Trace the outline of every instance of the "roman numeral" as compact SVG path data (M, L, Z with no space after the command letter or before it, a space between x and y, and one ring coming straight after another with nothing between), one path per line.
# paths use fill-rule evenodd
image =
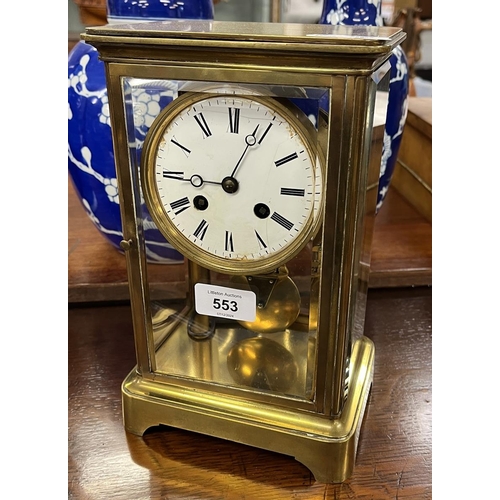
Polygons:
M194 232L193 235L201 240L203 240L204 237L208 228L209 224L203 219L197 228Z
M191 152L190 150L178 142L174 139L171 139L171 142L177 146L181 149L186 153L187 153L186 156L190 154Z
M194 115L194 117L201 129L205 137L208 137L212 135L212 134L208 126L202 113L197 114L199 115Z
M225 251L234 252L234 248L233 243L232 233L228 231L226 231L225 234Z
M184 172L178 171L170 171L164 170L163 173L163 177L166 178L170 178L179 180L183 180Z
M190 207L190 203L188 198L186 197L185 197L178 200L171 203L170 202L170 206L174 211L175 215L178 215Z
M259 146L260 145L266 136L273 124L271 123L269 123L269 124L261 137L258 142Z
M301 196L301 197L305 196L305 191L304 189L286 188L281 188L280 194L282 195L293 196Z
M229 123L230 133L239 133L239 129L240 109L238 108L233 108L229 107L228 109L229 115Z
M279 160L275 161L276 168L277 167L279 167L293 160L298 158L298 156L296 152L293 153Z
M275 211L271 217L272 221L273 220L289 231L291 230L294 224L276 212Z
M254 230L255 232L255 234L259 243L259 247L261 250L267 248L267 246L262 238L256 230Z

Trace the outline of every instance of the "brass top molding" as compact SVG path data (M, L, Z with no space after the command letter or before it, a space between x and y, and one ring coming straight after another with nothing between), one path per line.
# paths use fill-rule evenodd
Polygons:
M87 27L82 39L91 44L132 44L170 46L198 46L240 49L277 50L338 54L347 53L351 54L379 56L388 53L406 38L406 34L400 28L363 26L337 26L313 24L241 22L195 20L170 20L166 21L115 24L93 27Z

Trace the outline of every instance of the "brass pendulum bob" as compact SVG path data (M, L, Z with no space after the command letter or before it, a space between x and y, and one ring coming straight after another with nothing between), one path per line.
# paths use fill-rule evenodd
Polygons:
M287 349L277 342L268 338L260 337L256 337L242 340L233 346L227 357L227 367L230 375L238 384L259 389L283 392L287 391L297 379L298 368L293 356Z
M286 266L282 266L274 272L262 275L248 276L237 276L232 278L232 282L239 285L242 288L256 292L257 303L256 318L254 321L238 321L242 326L251 331L258 333L272 333L282 331L292 325L297 319L299 315L301 299L297 286L289 276L288 270Z

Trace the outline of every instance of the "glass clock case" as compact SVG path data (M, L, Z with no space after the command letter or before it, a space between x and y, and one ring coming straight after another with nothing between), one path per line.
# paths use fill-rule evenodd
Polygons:
M164 423L294 455L311 469L319 481L342 482L352 471L362 415L371 383L374 348L363 332L371 243L388 94L390 50L405 37L397 28L386 28L244 23L170 22L88 28L84 38L97 47L106 66L123 227L136 343L137 365L122 385L125 429L140 435L151 426ZM185 281L165 288L150 282L151 267L145 251L144 232L157 227L172 246L184 255Z
M156 296L149 287L151 323L146 326L154 349L150 354L156 378L173 377L195 385L208 382L211 386L258 398L272 395L311 403L314 398L314 381L316 368L318 287L319 272L322 182L325 158L326 114L320 104L328 101L328 89L265 85L230 85L213 82L167 81L127 78L122 80L127 110L131 118L127 127L130 134L137 130L132 119L140 108L138 100L145 90L153 95L168 87L171 99L164 110L168 113L178 99L188 99L187 107L173 117L170 132L161 130L157 149L170 149L163 162L161 150L146 159L141 138L136 136L130 151L130 169L137 182L134 201L139 209L138 220L143 226L171 217L172 224L200 250L194 255L186 250L186 284L184 293L175 298ZM281 252L270 269L259 270L275 254L298 236L304 230L303 242L291 253ZM293 115L308 134L294 142L289 123ZM222 183L236 168L237 191L226 192ZM212 260L219 255L227 261L227 271L214 266ZM255 145L248 147L247 142L256 128ZM252 264L252 269L246 270L244 264ZM157 119L160 123L164 116L160 112ZM245 156L237 166L243 152Z

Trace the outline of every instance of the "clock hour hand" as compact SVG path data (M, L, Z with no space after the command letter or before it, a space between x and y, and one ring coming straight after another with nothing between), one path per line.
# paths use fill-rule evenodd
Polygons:
M204 184L212 184L221 185L221 182L212 181L204 180L200 175L196 174L193 175L189 178L184 178L184 172L178 171L163 171L163 177L177 180L190 182L192 186L196 187L200 187Z
M257 141L255 135L256 134L259 127L259 124L255 129L252 134L248 135L245 137L246 147L237 163L232 172L230 176L232 178L234 178L236 172L247 152L250 147L255 145Z

